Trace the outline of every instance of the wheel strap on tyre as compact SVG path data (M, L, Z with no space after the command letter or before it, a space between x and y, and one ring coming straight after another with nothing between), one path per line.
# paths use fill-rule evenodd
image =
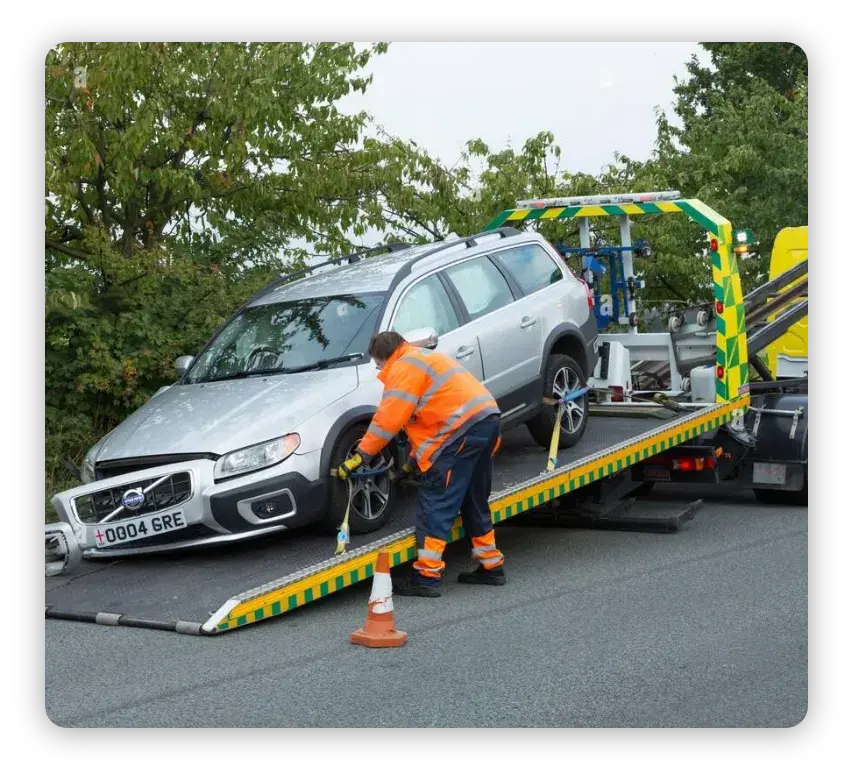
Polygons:
M566 411L568 403L573 401L589 392L590 388L587 386L571 392L566 392L558 399L547 397L543 398L544 403L550 405L557 405L557 409L554 427L552 435L548 459L546 467L546 472L553 472L556 468L558 461L558 453L561 422L563 414Z
M350 540L349 517L353 496L353 488L352 479L348 478L346 482L348 494L347 499L347 504L343 520L338 530L335 554L337 556L345 553Z
M347 504L343 520L338 529L336 548L334 554L337 556L345 553L350 541L350 532L349 521L350 511L354 494L353 489L353 480L376 476L387 473L391 467L390 462L387 466L371 470L358 470L350 474L346 480L347 490ZM337 469L330 469L330 476L337 478L339 477Z

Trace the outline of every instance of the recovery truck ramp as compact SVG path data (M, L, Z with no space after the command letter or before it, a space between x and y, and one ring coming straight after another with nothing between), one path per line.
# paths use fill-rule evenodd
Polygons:
M202 549L158 556L124 558L116 561L81 561L70 574L46 578L45 617L102 624L152 628L194 635L216 635L283 614L372 577L379 549L388 552L393 567L415 559L414 500L402 498L390 523L376 533L353 537L352 549L340 556L334 556L335 538L303 531L230 547ZM747 397L737 401L702 409L667 420L655 418L590 418L586 434L574 449L562 451L557 469L544 473L548 453L533 443L524 428L508 433L495 462L495 492L490 501L495 525L534 510L551 501L612 478L633 465L732 421L749 405ZM452 529L450 542L464 537L460 519Z

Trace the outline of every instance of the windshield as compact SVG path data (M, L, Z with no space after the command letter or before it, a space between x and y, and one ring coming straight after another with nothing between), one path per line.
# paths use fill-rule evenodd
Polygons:
M301 370L305 368L324 368L331 361L353 354L360 355L366 353L384 297L383 293L321 297L246 308L225 328L188 371L185 382L195 383Z

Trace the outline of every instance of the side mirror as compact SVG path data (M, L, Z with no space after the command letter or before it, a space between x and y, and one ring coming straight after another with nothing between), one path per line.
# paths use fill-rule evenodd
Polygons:
M403 335L407 342L413 346L428 349L436 349L438 342L438 334L432 327L426 327L413 330Z
M179 357L174 361L174 366L180 377L183 377L194 361L194 356L184 355Z

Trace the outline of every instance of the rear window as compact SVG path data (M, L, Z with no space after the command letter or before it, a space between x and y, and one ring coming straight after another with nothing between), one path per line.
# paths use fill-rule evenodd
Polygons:
M552 257L540 246L535 244L527 244L505 250L495 254L495 258L499 260L516 280L526 295L531 294L563 279L563 275L559 267Z

